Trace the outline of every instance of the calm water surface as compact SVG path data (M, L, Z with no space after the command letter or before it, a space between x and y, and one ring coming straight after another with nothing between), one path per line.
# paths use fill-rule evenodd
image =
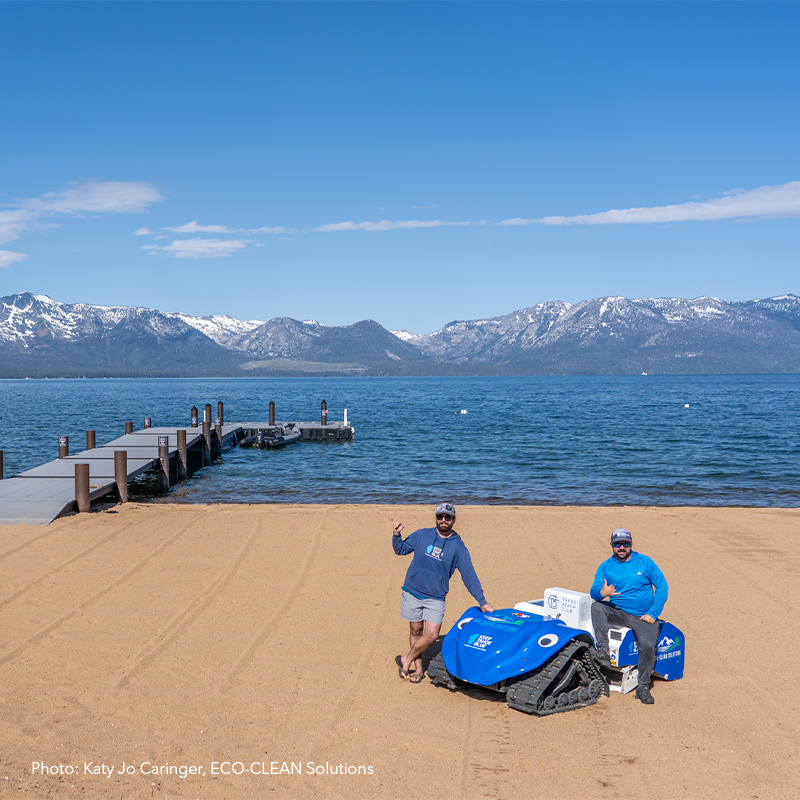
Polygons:
M709 376L200 379L0 380L0 441L7 477L57 457L57 435L69 434L72 453L84 448L86 428L96 428L98 445L123 434L125 419L141 429L143 416L152 416L154 425L188 424L190 406L224 401L226 422L266 420L269 400L275 400L279 421L318 420L320 400L327 399L331 420L341 420L344 407L357 433L350 443L300 443L278 450L228 450L214 467L200 471L169 493L166 502L429 502L446 497L457 503L800 506L800 375L775 376ZM138 491L147 495L151 483L145 480Z

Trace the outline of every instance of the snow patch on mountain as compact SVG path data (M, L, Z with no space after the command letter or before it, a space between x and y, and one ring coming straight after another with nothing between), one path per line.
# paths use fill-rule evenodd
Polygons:
M400 330L391 330L390 332L395 336L403 341L412 341L420 337L406 330Z
M215 315L196 317L181 313L175 313L173 316L191 326L222 346L237 348L242 337L264 324L264 321L254 320L241 321L227 315Z

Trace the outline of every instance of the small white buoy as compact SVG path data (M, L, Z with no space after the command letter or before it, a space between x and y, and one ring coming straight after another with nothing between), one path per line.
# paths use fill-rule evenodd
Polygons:
M468 413L466 409L462 409L459 413L463 415Z
M687 402L685 405L684 403L684 408L689 408L689 404Z

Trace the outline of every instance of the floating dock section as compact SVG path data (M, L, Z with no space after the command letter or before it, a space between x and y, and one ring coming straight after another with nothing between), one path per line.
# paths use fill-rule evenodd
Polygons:
M266 436L274 436L283 428L291 424L302 433L302 441L348 441L352 439L354 434L354 429L346 423L334 422L324 424L303 422L297 423L276 423L272 424L260 422L241 423L241 437L256 436L260 431Z

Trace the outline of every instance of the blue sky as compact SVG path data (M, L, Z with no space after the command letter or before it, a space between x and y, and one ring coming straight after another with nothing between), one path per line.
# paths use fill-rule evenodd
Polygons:
M800 291L798 245L800 230L800 4L783 2L523 3L0 2L0 295L27 290L65 302L144 306L199 315L221 313L244 319L289 316L338 326L369 317L392 329L430 332L451 320L494 316L549 300L577 301L607 295L634 297L710 295L733 301Z

